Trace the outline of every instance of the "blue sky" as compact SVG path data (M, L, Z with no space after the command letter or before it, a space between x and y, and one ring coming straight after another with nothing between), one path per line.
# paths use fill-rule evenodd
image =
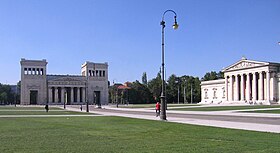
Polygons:
M208 71L219 71L223 68L239 60L244 56L252 60L280 62L280 47L277 43L280 39L280 0L236 0L232 1L218 0L90 0L0 0L0 82L14 84L20 80L20 66L19 62L21 58L32 59L48 59L48 74L80 74L80 67L85 61L104 62L109 62L109 81L121 82L140 80L143 72L147 72L148 79L154 78L159 71L161 63L161 28L160 23L164 10L173 9L177 14L179 29L175 31L172 29L173 19L173 14L166 14L165 18L166 24L165 32L166 40L166 49L165 47L167 76L171 74L182 75L191 75L201 77Z

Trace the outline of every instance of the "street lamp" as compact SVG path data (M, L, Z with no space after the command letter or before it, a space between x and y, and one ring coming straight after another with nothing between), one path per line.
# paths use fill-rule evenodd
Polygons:
M174 14L174 18L175 22L174 21L173 28L174 30L178 29L178 25L176 20L177 16L176 12L172 10L166 10L163 14L162 20L160 24L162 27L162 76L161 74L162 78L162 84L161 101L161 108L160 119L162 120L166 120L166 107L165 94L165 90L164 92L165 88L164 71L165 70L164 67L164 32L165 24L164 17L167 12L172 12Z

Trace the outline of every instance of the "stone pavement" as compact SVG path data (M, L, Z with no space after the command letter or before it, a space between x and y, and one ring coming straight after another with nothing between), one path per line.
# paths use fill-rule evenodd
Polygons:
M167 110L167 121L170 122L189 124L218 127L234 129L238 129L256 131L265 132L280 133L280 114L258 113L248 113L233 111L214 111L210 112L202 111L177 111ZM109 106L102 106L102 109L97 109L90 105L90 112L98 114L106 115L111 116L117 116L133 118L153 120L160 120L160 118L155 116L155 111L151 109L135 108L117 108ZM67 107L66 109L74 111L80 111L79 106L72 105ZM83 110L85 112L85 106Z

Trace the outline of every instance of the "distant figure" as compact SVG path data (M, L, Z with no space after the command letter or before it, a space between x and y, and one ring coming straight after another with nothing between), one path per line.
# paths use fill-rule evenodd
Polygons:
M116 107L118 108L118 103L117 101Z
M46 112L50 111L49 110L48 104L46 104L45 107Z
M80 105L80 109L82 112L82 105Z
M160 103L158 101L156 104L156 117L158 117L160 113Z

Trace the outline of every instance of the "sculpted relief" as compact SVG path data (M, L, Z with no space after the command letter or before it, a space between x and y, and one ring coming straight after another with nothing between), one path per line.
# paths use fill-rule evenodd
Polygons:
M242 62L233 66L234 67L229 68L229 70L232 70L245 68L258 66L260 65L255 63L249 62L243 61L245 62Z

